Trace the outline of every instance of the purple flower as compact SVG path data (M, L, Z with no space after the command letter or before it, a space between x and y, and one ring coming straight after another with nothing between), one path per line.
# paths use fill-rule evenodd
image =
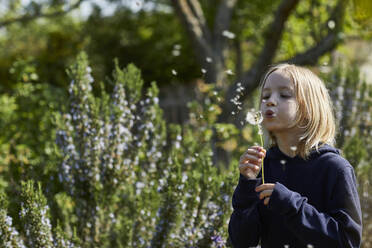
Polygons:
M215 235L211 237L212 241L213 241L217 248L222 248L224 246L224 242L221 236L219 235Z

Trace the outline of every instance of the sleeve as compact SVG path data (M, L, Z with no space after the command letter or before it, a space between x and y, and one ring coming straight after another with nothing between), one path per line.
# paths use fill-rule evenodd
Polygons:
M260 220L258 210L259 199L255 189L261 182L261 178L253 179L247 179L242 175L240 174L239 182L234 192L232 200L233 212L230 218L228 230L229 234L229 238L234 248L247 247L257 246L260 236Z
M360 203L356 186L356 180L352 167L348 166L341 171L339 171L330 197L327 201L327 213L320 212L314 207L307 202L307 198L303 197L299 194L290 190L280 183L276 183L269 204L270 209L284 216L288 226L299 239L316 247L360 247L361 243L362 224Z

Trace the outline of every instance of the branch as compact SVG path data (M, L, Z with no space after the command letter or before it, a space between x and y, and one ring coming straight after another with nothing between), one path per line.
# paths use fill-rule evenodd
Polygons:
M318 43L313 47L307 50L307 51L297 55L290 59L284 61L278 62L281 63L288 63L300 65L315 65L320 57L328 52L333 50L337 45L339 40L338 35L334 33L330 33L325 37Z
M188 0L190 7L192 10L194 14L200 25L204 35L206 38L206 40L210 41L211 39L211 35L209 30L204 16L203 11L200 5L199 1L195 0Z
M86 0L79 0L74 4L72 5L66 10L55 11L50 13L40 13L32 15L27 15L27 14L22 16L3 21L0 22L0 27L2 27L18 22L28 22L38 18L51 18L63 15L79 7L82 2Z
M227 38L223 36L222 33L224 30L228 30L230 26L231 18L233 10L237 2L237 0L222 0L219 5L215 20L214 30L215 48L216 50L220 50L224 48L224 44Z
M239 79L236 83L230 86L225 96L226 100L234 98L236 93L235 91L237 82L241 82L243 87L245 88L243 95L240 95L238 101L243 102L247 97L259 84L260 78L271 62L274 57L280 42L283 33L285 28L285 24L289 17L291 13L296 7L299 1L300 0L283 0L276 11L274 19L269 27L265 32L265 43L263 48L258 58L256 63L252 66L250 70L244 73L243 77ZM233 110L233 106L229 101L224 106L224 110L219 119L227 119L229 115Z
M312 47L306 51L293 57L293 58L287 60L282 62L297 64L300 65L315 65L321 55L322 56L328 52L332 51L340 42L342 40L338 36L338 34L342 28L343 23L345 15L345 11L347 2L346 0L340 0L336 6L333 10L330 17L323 26L326 27L328 32L326 36L322 38L319 42ZM327 26L329 21L335 21L335 27L331 29Z
M281 38L285 28L285 24L287 21L291 13L296 7L299 1L300 0L283 0L278 8L273 21L269 28L265 33L265 44L259 57L257 62L254 67L256 67L255 71L259 71L267 69L265 67L270 64L275 55L281 40ZM253 73L249 72L246 74L247 76Z
M189 0L192 5L191 7L187 0L172 0L172 3L178 15L185 26L187 31L191 37L194 43L197 50L197 54L201 62L204 58L208 56L212 56L212 51L210 46L211 40L208 36L208 32L203 31L208 29L205 23L204 18L199 15L203 15L202 14L200 6L195 0ZM197 13L198 16L194 15Z

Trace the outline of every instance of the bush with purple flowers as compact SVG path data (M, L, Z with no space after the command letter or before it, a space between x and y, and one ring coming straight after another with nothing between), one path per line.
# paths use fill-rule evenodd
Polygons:
M109 82L113 89L109 94L104 85L95 82L86 55L82 53L68 70L71 81L65 105L61 104L61 114L51 114L55 128L50 136L56 138L56 151L51 145L47 151L53 155L54 167L48 164L48 170L43 170L43 164L22 169L21 165L11 168L13 172L0 177L0 184L8 187L0 199L0 247L177 247L226 247L228 221L231 213L231 198L238 179L237 158L247 147L260 139L254 128L248 125L240 131L235 125L216 122L221 110L218 103L222 101L221 93L209 85L199 84L200 100L189 103L189 121L182 126L165 122L158 98L159 90L154 82L145 90L140 72L133 64L121 69L116 61L112 77ZM359 82L355 83L357 91L340 90L344 88L351 89L352 79L342 74L341 70L335 70L333 74L326 75L327 80L339 84L332 92L337 118L342 133L338 143L347 148L346 155L353 163L359 174L361 191L369 193L365 183L372 173L366 154L372 143L366 139L370 133L371 87ZM215 153L224 148L227 162L224 167ZM355 112L355 106L363 110ZM17 109L16 105L12 104L12 109ZM27 180L32 178L40 182ZM241 111L242 104L237 104ZM356 145L361 149L353 149ZM366 200L365 205L371 204Z

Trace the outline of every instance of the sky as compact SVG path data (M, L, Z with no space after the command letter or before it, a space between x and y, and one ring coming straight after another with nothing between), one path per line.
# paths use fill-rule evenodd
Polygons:
M101 7L103 16L104 15L111 15L115 10L116 4L112 3L109 3L109 1L103 0L85 0L77 11L76 9L73 14L79 17L83 17L84 18L88 17L91 12L93 9L93 5L95 4ZM121 0L121 3L130 7L134 12L138 11L142 8L151 8L151 4L148 4L144 5L144 1L142 0ZM24 5L25 6L29 4L32 0L21 0L23 6ZM1 0L0 1L0 9L4 9L4 6L1 5ZM76 1L71 1L72 3ZM35 2L39 2L41 1L37 1Z

